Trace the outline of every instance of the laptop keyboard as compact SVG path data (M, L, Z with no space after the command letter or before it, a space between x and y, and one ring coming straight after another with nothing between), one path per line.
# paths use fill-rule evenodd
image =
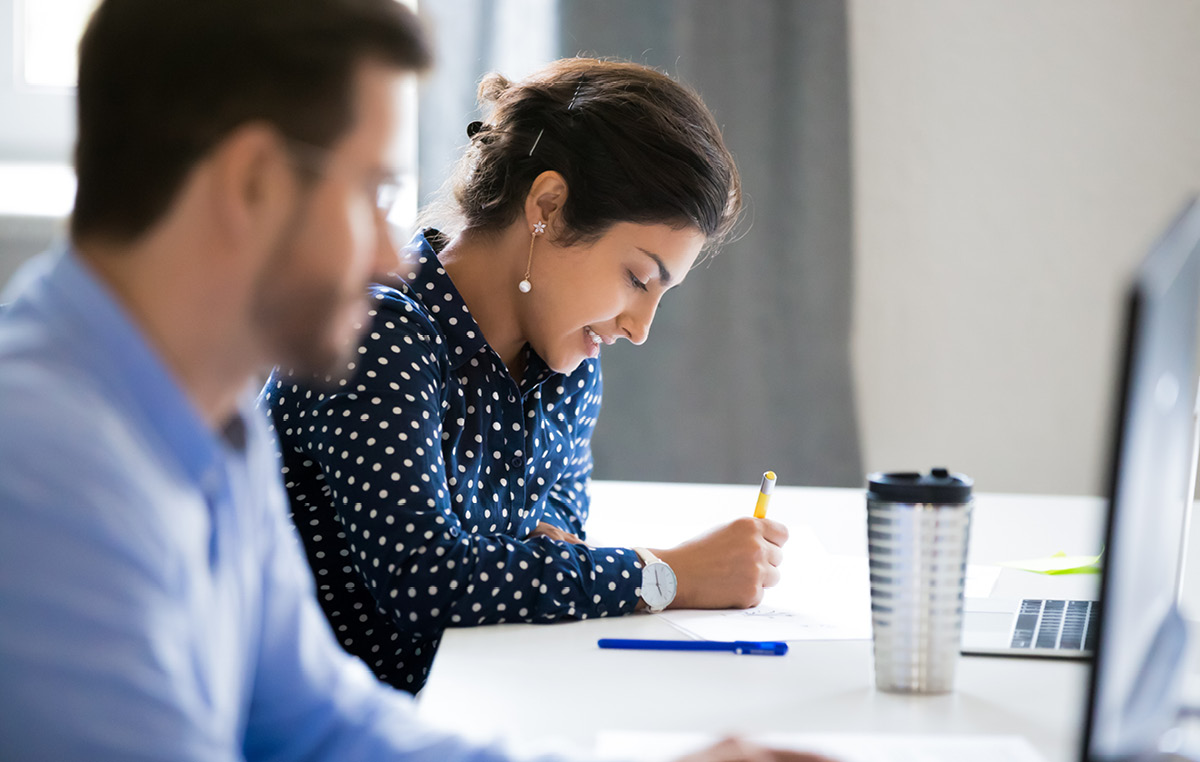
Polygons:
M1082 600L1054 600L1022 599L1011 643L1011 648L1031 648L1081 650L1094 651L1096 632L1092 622L1098 622L1098 602Z

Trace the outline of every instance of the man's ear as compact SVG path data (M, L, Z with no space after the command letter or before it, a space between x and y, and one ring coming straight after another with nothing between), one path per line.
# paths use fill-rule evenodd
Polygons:
M299 179L289 157L284 139L273 127L260 123L250 123L233 130L214 148L209 159L212 168L211 201L215 214L216 233L228 243L233 251L269 249L291 217L299 187Z
M561 216L568 194L568 188L565 178L556 171L548 170L537 176L533 182L527 195L524 208L526 228L530 231L538 221L546 222L551 231L560 232L562 223Z

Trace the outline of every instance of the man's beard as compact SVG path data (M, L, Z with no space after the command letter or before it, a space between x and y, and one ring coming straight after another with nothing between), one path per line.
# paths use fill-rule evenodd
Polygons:
M349 366L356 352L361 334L361 325L354 331L345 333L346 338L336 345L332 339L332 324L344 310L345 302L334 288L305 290L291 289L294 301L273 314L260 316L272 324L270 334L273 348L278 357L277 363L299 376L312 378L313 386L336 387L352 374Z
M355 330L339 331L335 321L348 319L345 314L356 298L364 306L366 301L366 284L354 295L343 293L338 283L312 279L305 281L296 276L291 261L296 236L294 232L283 238L273 254L262 280L257 284L253 319L265 343L269 361L301 377L311 377L314 386L336 388L353 373L348 366L355 355L364 327L356 322ZM362 306L357 320L366 322L366 309ZM344 335L344 339L335 344L334 335Z

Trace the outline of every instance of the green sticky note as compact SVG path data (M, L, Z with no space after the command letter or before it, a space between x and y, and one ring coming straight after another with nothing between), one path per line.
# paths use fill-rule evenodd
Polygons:
M1068 555L1061 551L1048 557L1043 558L1004 562L998 565L1044 574L1054 575L1067 574L1086 574L1099 573L1101 568L1100 561L1103 554L1092 556Z

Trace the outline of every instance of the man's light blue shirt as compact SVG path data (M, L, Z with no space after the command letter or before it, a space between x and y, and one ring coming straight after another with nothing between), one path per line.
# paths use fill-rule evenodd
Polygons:
M410 698L379 685L363 664L340 650L314 597L313 584L287 517L274 444L248 387L235 418L219 433L207 426L164 363L114 297L74 252L65 249L43 261L12 304L0 312L0 759L177 760L487 760L503 758L497 750L476 749L417 723Z

